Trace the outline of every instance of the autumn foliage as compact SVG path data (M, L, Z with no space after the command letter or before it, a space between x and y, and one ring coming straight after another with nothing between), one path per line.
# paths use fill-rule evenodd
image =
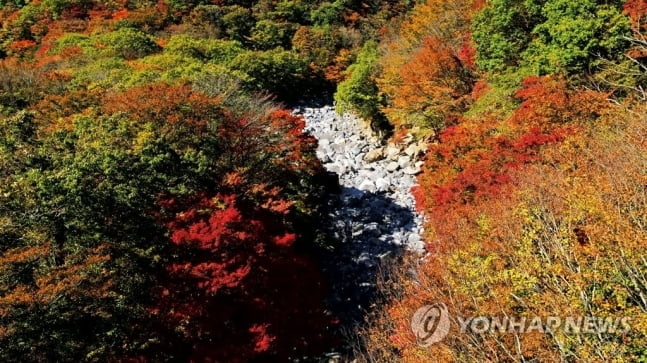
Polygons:
M542 147L535 161L509 172L509 187L489 198L482 198L434 215L429 241L430 256L419 268L418 284L406 285L407 296L389 309L389 317L398 324L390 340L399 348L405 361L424 361L428 359L460 361L468 357L509 360L536 358L551 361L570 354L582 360L640 355L645 334L644 302L639 298L642 288L635 272L644 269L638 257L645 245L644 212L644 191L640 185L644 179L645 145L642 141L644 109L638 108L639 112L623 120L622 109L610 110L596 120L596 131L590 131L588 125L559 142ZM408 322L413 311L427 301L443 301L455 316L500 316L505 313L523 316L590 316L613 317L619 314L632 318L632 330L627 334L601 336L557 334L462 334L455 330L440 344L427 351L420 350L410 332ZM433 210L443 207L429 200Z
M457 1L434 0L418 5L404 22L397 33L389 35L383 45L383 55L378 62L382 70L376 81L380 91L388 100L382 111L396 127L412 128L416 126L439 131L445 126L445 120L464 111L470 100L469 96L474 78L472 74L474 49L470 41L469 20L477 7L471 0Z
M361 334L365 341L367 359L419 362L434 361L516 361L532 359L550 361L570 358L583 361L610 360L620 356L635 359L644 356L645 322L642 277L645 267L639 256L647 240L644 225L645 181L644 105L632 98L612 104L613 90L592 90L577 86L573 79L555 75L524 77L509 100L496 100L510 107L509 111L482 107L484 101L505 95L509 74L496 75L476 82L465 108L444 114L438 133L431 140L417 186L412 190L418 207L428 218L426 235L428 256L422 261L414 259L404 269L414 268L418 273L414 278L405 271L395 271L397 288L383 291L393 302L378 315L374 326ZM421 347L411 331L411 316L421 305L439 302L446 304L452 317L499 317L570 316L629 317L633 323L631 331L619 334L575 335L563 332L522 334L491 332L459 332L455 323L445 340L428 348ZM435 83L447 79L447 75L435 74L428 77L411 77L441 90ZM410 113L407 101L397 105L395 97L390 104L396 112ZM391 93L406 92L407 82L397 85ZM411 71L402 71L403 76L429 67L430 61ZM434 101L437 97L419 97L423 101ZM440 44L432 49L437 52L443 49ZM420 94L412 91L409 98Z
M269 202L259 208L234 195L217 195L211 198L200 197L188 211L181 208L182 203L176 200L164 200L160 202L164 209L178 212L167 222L177 259L167 267L168 275L166 282L157 288L159 299L153 312L168 328L181 331L179 347L184 347L191 359L201 361L216 357L230 361L246 361L263 357L279 357L286 359L296 354L317 354L319 347L332 343L324 329L335 321L322 310L321 301L324 297L322 279L312 260L308 256L295 252L293 248L298 236L284 222L292 203L277 198L277 190L264 190L261 185L249 192L259 194ZM233 175L228 178L234 183L240 182L239 177Z
M3 74L2 115L0 238L2 245L0 263L0 356L9 362L21 357L30 360L134 360L153 361L176 360L286 360L320 355L335 343L335 318L325 309L326 282L313 256L318 229L314 223L323 189L317 179L323 170L314 153L316 140L303 132L304 120L276 106L272 101L247 94L238 84L230 83L225 91L218 91L219 77L206 78L198 85L187 79L180 82L153 82L123 89L104 82L100 88L70 86L76 79L67 72L49 72L16 60L0 64L11 72Z
M390 102L384 112L393 119L406 123L408 119L411 124L437 129L442 128L445 119L464 111L469 100L468 96L472 86L472 77L465 61L470 62L469 57L463 62L446 44L441 38L433 36L425 39L419 49L411 55L411 59L402 65L399 73L401 78L397 87L384 87L389 92Z
M450 0L361 2L355 1L198 1L0 0L0 361L219 361L234 362L315 361L342 348L357 347L356 359L370 361L645 361L647 334L646 195L647 3L643 0ZM391 142L401 143L408 133L428 144L414 193L417 209L425 215L426 256L412 256L404 266L392 265L393 279L377 282L384 292L366 325L345 333L346 343L339 343L338 322L328 308L327 282L320 267L320 250L334 250L321 231L326 195L314 137L304 133L304 120L280 105L330 94L337 82L337 109L355 111L378 131L395 129ZM455 324L444 341L423 349L411 333L410 320L417 307L434 302L446 303L452 316L590 316L631 318L631 330L617 334L519 334L458 332Z

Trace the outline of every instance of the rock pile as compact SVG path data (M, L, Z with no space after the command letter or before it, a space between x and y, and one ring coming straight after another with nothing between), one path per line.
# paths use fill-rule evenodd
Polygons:
M414 143L412 138L408 137L399 145L384 145L364 127L364 122L350 115L338 115L332 105L319 108L304 108L294 111L303 115L306 121L306 130L318 139L319 143L317 154L327 170L337 174L342 188L337 207L334 211L335 235L345 243L356 245L357 259L370 264L386 250L385 245L395 245L414 251L423 252L423 245L420 236L423 230L423 218L414 210L414 200L410 192L411 187L416 184L415 175L419 173L422 162L417 159L425 150L424 142Z
M317 108L300 108L293 111L297 114L302 114L306 122L306 130L319 140L318 156L328 171L337 174L340 186L339 193L330 195L329 202L329 219L325 224L330 233L341 243L332 251L328 251L322 260L322 266L331 283L330 306L334 315L340 319L340 332L353 331L357 325L363 324L379 292L376 285L379 264L395 263L405 250L423 253L423 244L421 237L423 230L423 218L415 212L413 195L409 191L416 183L415 175L420 171L421 164L417 157L425 151L425 145L409 138L399 145L385 145L367 130L363 121L349 115L339 116L331 105ZM330 362L340 362L344 354L352 354L352 343L326 355L325 359Z

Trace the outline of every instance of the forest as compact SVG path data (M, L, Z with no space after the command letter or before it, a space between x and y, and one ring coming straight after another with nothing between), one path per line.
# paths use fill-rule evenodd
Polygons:
M320 362L332 352L344 352L338 361L375 362L647 362L647 88L647 0L254 0L0 0L0 362ZM337 243L325 230L327 199L331 197L329 176L316 154L318 141L304 130L304 119L291 111L296 104L323 99L362 118L387 143L397 143L409 134L427 145L414 189L415 209L425 217L425 254L407 253L380 266L379 291L361 324L345 326L329 303L331 280L322 267ZM442 342L423 347L410 328L415 310L431 303L444 303L451 316L586 316L627 318L631 328L619 334L464 332L452 328Z

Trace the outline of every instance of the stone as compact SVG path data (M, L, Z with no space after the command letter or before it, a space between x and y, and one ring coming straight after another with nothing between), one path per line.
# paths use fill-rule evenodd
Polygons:
M345 144L332 143L331 148L332 154L341 154L344 152L345 148Z
M417 244L422 241L419 235L415 233L412 233L408 235L407 243L412 244Z
M424 152L424 146L422 146L418 143L414 144L412 144L408 146L405 150L405 154L413 158Z
M426 145L407 136L403 145L385 145L366 129L364 122L348 114L336 116L334 107L301 108L306 124L304 129L319 140L317 155L329 173L325 179L326 189L330 196L327 203L330 208L330 233L341 240L340 257L332 268L345 275L365 276L353 281L340 280L340 286L355 286L369 276L376 263L401 247L417 252L423 251L424 243L421 238L423 219L414 209L415 204L410 192L410 187L416 184L415 174L419 173L422 162L416 159L425 151ZM337 174L340 186L335 195ZM343 299L349 299L347 294Z
M342 190L342 197L346 198L350 200L354 199L357 200L362 198L363 194L360 190L353 188L347 188Z
M398 164L400 168L404 169L410 165L410 158L407 156L400 156L397 161Z
M393 172L397 170L399 168L399 164L397 162L393 161L386 165L385 169L389 172Z
M408 144L414 143L413 142L414 140L413 135L409 134L407 134L403 139L403 143Z
M400 149L392 145L390 146L388 146L385 151L386 157L390 160L396 160L401 151Z
M384 148L378 148L369 151L365 154L363 160L368 163L371 163L384 159Z
M350 149L350 153L354 158L354 156L358 156L361 152L361 149L357 147L353 147Z
M377 188L376 187L376 186L372 181L367 179L360 183L360 184L358 187L358 189L370 192L375 192Z
M346 167L335 162L332 163L324 164L324 167L329 171L337 174L341 176L342 175L346 172Z
M319 154L317 155L323 164L329 163L332 162L332 161L329 155L324 153L321 153L321 155Z
M411 175L415 175L419 173L420 173L421 169L418 167L409 166L405 168L404 167L403 172L406 174Z
M388 179L384 178L378 178L375 182L375 183L377 190L382 191L386 191L391 187L391 183Z

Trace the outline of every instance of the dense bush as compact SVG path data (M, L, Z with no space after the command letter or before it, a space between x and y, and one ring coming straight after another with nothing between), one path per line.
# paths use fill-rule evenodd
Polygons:
M143 32L130 28L120 28L117 30L98 37L97 41L102 45L107 46L107 50L128 60L143 57L152 53L159 51L160 47L156 44L153 38Z

